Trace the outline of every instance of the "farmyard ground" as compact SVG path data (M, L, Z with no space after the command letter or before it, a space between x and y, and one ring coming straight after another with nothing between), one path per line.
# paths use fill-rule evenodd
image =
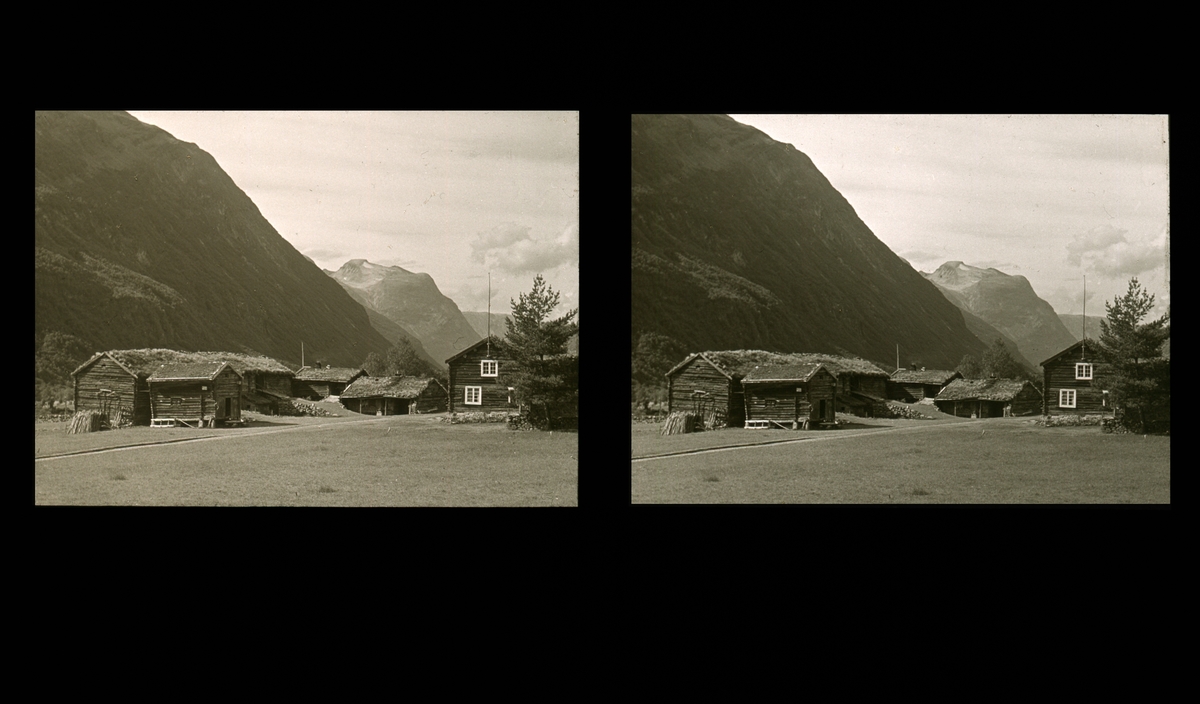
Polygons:
M736 429L659 438L657 424L633 424L632 502L645 503L1170 503L1170 437L1102 434L1097 427L1043 428L1026 418L972 420L941 418L937 420L860 420L856 429L817 431L752 431ZM642 460L650 455L685 451L700 448L698 453ZM766 442L797 439L801 442L732 447L747 442Z
M273 418L245 429L163 429L135 428L67 436L64 423L38 423L35 429L35 501L38 505L277 506L577 506L577 433L508 430L503 424L445 424L430 415L375 418L345 412L342 418ZM166 440L183 442L123 448L97 454L51 457L46 456Z

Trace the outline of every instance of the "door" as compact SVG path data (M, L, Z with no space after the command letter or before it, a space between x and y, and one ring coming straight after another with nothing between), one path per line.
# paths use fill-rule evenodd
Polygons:
M823 421L827 419L827 399L821 399L818 404L819 408L819 419Z
M232 415L232 398L227 397L223 400L225 401L224 408L224 417L229 419Z

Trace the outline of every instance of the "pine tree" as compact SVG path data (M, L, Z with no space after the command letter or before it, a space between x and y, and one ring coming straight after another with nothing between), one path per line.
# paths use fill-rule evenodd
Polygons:
M982 364L984 376L994 376L998 378L1023 379L1026 375L1021 366L1012 356L1005 346L1002 339L997 338L983 355Z
M578 311L573 309L565 315L552 319L548 318L559 303L560 295L548 286L540 274L534 280L532 290L527 294L520 294L518 302L510 299L511 313L507 322L504 349L516 362L516 370L509 378L521 402L539 411L533 418L538 426L547 427L552 425L551 410L556 406L578 403L578 367L577 356L562 356L567 350L567 340L578 332L578 324L573 321Z
M1145 409L1157 406L1170 406L1169 360L1161 358L1162 345L1170 336L1170 310L1157 319L1142 323L1154 306L1154 296L1144 291L1135 277L1130 280L1126 294L1106 303L1106 319L1101 321L1101 334L1098 341L1099 353L1109 367L1101 382L1104 388L1112 393L1116 407L1122 410L1127 425L1143 433Z
M984 377L983 367L980 364L973 356L968 354L964 356L956 368L956 371L960 372L965 379L979 379Z

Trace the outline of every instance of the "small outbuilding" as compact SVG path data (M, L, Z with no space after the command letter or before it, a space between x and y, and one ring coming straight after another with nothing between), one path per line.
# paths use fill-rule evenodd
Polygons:
M326 366L322 367L318 366L308 367L306 366L297 371L292 380L292 395L314 401L320 400L330 396L338 397L346 387L357 379L368 376L367 372L360 368L339 368Z
M346 387L339 397L340 403L350 411L371 415L387 415L443 412L447 410L448 400L447 389L435 378L404 376L387 377L361 377Z
M241 422L241 400L242 377L229 363L225 362L165 363L149 375L148 380L152 426L186 424L208 425Z
M820 363L798 363L781 365L761 365L747 373L741 381L744 390L745 408L745 428L781 427L787 429L808 429L814 423L835 421L834 401L836 378Z
M1025 380L996 378L976 380L959 378L949 383L935 398L935 404L941 412L961 417L982 418L1033 415L1039 412L1041 405L1041 395L1033 384Z
M932 370L911 368L895 370L887 382L888 398L909 403L917 402L927 398L933 399L953 380L963 378L961 372L950 370Z

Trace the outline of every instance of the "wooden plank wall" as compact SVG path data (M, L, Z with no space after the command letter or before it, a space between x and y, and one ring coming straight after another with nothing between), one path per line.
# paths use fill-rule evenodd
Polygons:
M808 412L809 405L803 394L795 391L797 386L794 382L786 385L762 384L748 384L744 386L745 420L772 420L790 425L797 418L798 412Z
M209 386L213 393L213 398L216 406L214 410L215 416L220 419L235 420L240 420L242 378L230 367L226 367ZM230 413L226 417L225 410L225 398L232 398Z
M808 400L813 410L810 418L818 420L833 421L835 417L835 407L834 400L837 382L836 377L824 370L820 370L808 383ZM820 400L827 400L825 418L819 418Z
M411 411L418 413L433 413L446 411L448 399L446 391L439 384L431 383L420 394L413 404Z

